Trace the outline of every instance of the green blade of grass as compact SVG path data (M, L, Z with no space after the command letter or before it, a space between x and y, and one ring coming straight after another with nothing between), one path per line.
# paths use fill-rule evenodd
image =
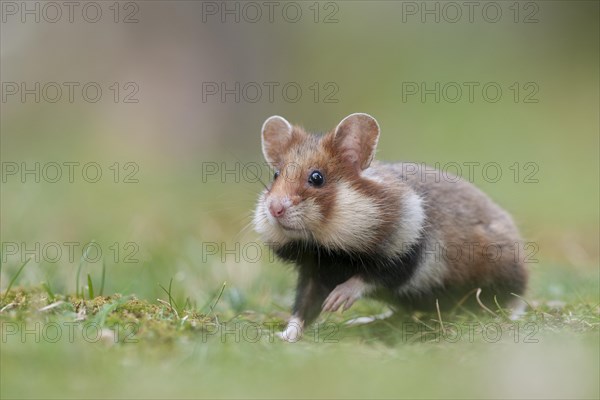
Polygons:
M172 300L171 292L172 294L172 284L173 278L171 277L169 284L168 292L169 296L169 302L172 308L171 300ZM173 298L173 302L174 304L174 300Z
M220 299L224 291L226 285L226 281L225 281L214 298L215 298L212 305L211 304L212 299L209 299L199 310L204 311L207 307L209 308L209 312L213 312L212 311ZM286 310L286 308L282 307L281 308L282 310Z
M213 311L221 297L225 289L227 283L224 281L220 291L215 301L210 308L210 311L213 312Z
M48 282L44 282L42 285L44 289L47 293L50 301L54 301L55 297L55 295L51 288L49 283Z
M21 266L15 275L11 280L9 283L9 284L3 297L4 298L6 297L10 289L20 274L31 258L28 258Z
M179 312L179 308L177 304L171 294L172 280L173 280L172 277L169 284L169 288L168 290L160 284L159 285L160 288L167 294L169 302L169 306L173 309L177 310L177 312Z
M93 283L91 277L92 276L88 273L87 275L88 289L89 298L92 299L94 298L94 294Z
M87 259L90 246L86 246L85 250L81 257L78 267L76 275L76 290L75 292L77 297L80 296L82 297L80 298L84 298L84 288L81 288L81 292L80 294L79 286L81 271L83 267L83 266ZM95 242L95 240L91 240L90 244Z
M106 265L105 262L104 257L102 260L102 269L101 282L99 294L101 296L103 295L105 280Z

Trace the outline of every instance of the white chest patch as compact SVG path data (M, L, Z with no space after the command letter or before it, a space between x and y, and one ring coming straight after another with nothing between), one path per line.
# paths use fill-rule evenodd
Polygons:
M395 248L399 248L403 252L415 243L420 238L426 218L423 206L423 200L418 194L411 190L403 196L400 214L398 218L398 226L392 239L392 243L395 243Z
M378 208L369 197L363 195L357 191L351 188L349 184L342 182L337 184L336 193L336 203L330 219L325 223L323 229L318 232L313 232L318 242L333 249L342 249L352 251L364 251L367 244L376 236L378 227L381 223Z

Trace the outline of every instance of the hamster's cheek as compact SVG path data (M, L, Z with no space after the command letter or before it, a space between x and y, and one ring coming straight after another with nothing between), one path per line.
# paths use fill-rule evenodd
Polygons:
M318 230L322 227L323 221L321 210L319 205L312 199L308 199L299 204L298 207L297 214L301 217L301 221L305 228L312 232L314 232Z

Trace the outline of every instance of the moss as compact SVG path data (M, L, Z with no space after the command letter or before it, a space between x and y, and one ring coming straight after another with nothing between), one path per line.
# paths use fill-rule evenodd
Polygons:
M19 287L12 289L6 294L2 293L0 301L0 310L3 309L6 311L20 311L37 310L51 303L49 294L42 287L24 288ZM54 301L59 301L63 299L63 296L55 296Z
M155 341L166 343L171 343L183 337L197 333L208 323L212 323L214 319L194 310L186 310L179 314L167 305L159 303L155 304L139 299L132 295L126 296L115 294L108 296L99 296L93 299L83 299L72 296L55 295L52 302L43 288L39 287L25 289L21 288L11 289L2 300L2 307L10 305L0 316L5 321L20 321L27 322L37 320L75 320L83 323L94 323L114 331L127 332L128 342ZM63 301L53 308L43 311L39 311L44 307L59 301Z

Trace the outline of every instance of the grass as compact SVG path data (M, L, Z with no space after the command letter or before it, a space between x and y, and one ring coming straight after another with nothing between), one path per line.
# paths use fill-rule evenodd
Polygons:
M178 305L172 278L167 289L159 284L165 299L145 300L130 294L92 297L91 283L79 296L52 293L47 285L9 288L0 303L0 318L2 338L2 398L195 397L379 397L426 398L449 397L472 398L540 397L547 398L594 398L598 396L598 364L600 313L594 271L569 273L568 290L557 296L551 283L565 278L564 268L553 267L534 275L531 290L526 299L531 306L519 321L512 321L493 304L487 304L488 311L470 312L398 314L366 325L351 326L344 323L353 317L376 314L384 309L374 301L362 301L344 314L323 315L319 322L309 329L300 343L288 344L276 339L274 333L284 326L286 314L274 305L266 311L251 310L249 300L241 308L224 282L204 306L195 307L189 299ZM35 385L24 385L22 374L41 376ZM59 374L53 364L61 365Z

